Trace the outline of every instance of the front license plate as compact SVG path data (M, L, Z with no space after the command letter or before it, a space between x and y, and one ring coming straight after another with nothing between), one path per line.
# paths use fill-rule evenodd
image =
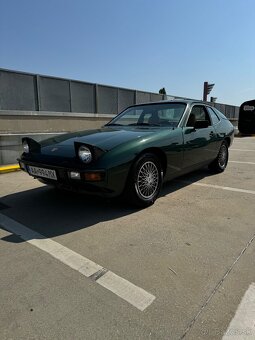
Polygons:
M37 167L32 166L28 166L28 171L30 175L39 176L37 177L42 177L50 179L57 180L56 171L54 170L48 169Z

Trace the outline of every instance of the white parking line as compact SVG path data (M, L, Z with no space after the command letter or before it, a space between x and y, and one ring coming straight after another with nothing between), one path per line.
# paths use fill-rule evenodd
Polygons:
M250 162L236 161L229 161L229 163L235 163L242 164L255 165L255 162Z
M101 276L97 281L100 285L111 291L123 299L127 301L131 304L135 306L139 309L143 311L147 306L151 304L155 297L149 294L142 289L134 285L128 281L124 279L110 271L108 271L105 275ZM137 303L140 303L138 308Z
M237 151L250 152L255 152L255 150L249 149L237 149L231 148L230 151Z
M230 340L255 339L255 285L253 282L248 289L243 297L234 317L230 323L228 328L225 334L221 340Z
M142 311L146 309L151 304L155 298L154 296L143 289L122 278L85 257L54 241L32 230L10 218L0 213L0 225L5 229L12 233L13 233L34 246L42 250L83 275L90 278L99 284L117 295L138 309Z
M176 180L176 181L193 185L205 187L208 187L216 189L225 190L229 191L245 193L255 195L255 191L251 190L242 189L230 187L214 185L210 184L203 183L197 182L194 183L194 182L182 180Z

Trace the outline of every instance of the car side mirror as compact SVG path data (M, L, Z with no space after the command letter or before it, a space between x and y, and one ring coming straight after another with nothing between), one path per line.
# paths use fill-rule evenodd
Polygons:
M194 128L197 129L208 128L209 126L209 121L207 120L197 120L195 123Z

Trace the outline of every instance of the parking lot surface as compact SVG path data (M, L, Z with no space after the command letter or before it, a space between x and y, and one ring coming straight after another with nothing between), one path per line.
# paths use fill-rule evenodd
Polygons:
M255 137L235 138L230 151L230 161L224 174L211 174L206 168L166 184L160 197L153 206L143 210L133 209L115 200L107 200L70 193L58 193L22 172L0 175L0 303L0 339L207 339L255 339L254 309L255 301L255 262ZM244 312L237 311L244 307Z

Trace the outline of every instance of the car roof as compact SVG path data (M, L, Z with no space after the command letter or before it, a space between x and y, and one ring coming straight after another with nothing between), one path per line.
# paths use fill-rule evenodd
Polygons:
M175 99L173 100L164 100L152 102L147 102L131 105L133 108L133 106L148 105L158 104L171 103L179 103L188 104L190 105L195 103L196 104L204 105L208 105L208 104L201 101L195 100L179 99Z

